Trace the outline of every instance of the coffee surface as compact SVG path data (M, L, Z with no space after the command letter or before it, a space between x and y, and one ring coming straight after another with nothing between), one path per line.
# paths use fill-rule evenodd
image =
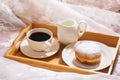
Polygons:
M37 41L45 41L49 39L50 37L50 35L46 33L42 32L34 32L36 33L32 33L29 38L32 40Z

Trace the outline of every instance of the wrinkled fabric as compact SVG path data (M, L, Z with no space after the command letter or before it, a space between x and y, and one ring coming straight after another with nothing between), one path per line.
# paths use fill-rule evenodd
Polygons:
M10 8L6 5L2 3L0 3L0 56L3 56L6 52L16 37L19 33L26 25L23 21L16 17L15 15Z
M12 11L7 5L1 3L0 6L0 32L3 31L13 31L21 29L21 28L26 26L20 19L16 17L16 16Z
M94 7L82 6L70 5L71 7L72 8L77 11L81 14L86 16L96 21L97 23L102 24L111 30L112 30L117 33L120 33L120 14L115 12L105 10ZM93 29L95 28L91 26L92 30Z
M0 0L0 56L3 56L13 42L16 37L23 28L32 22L48 23L56 25L56 24L58 21L70 18L70 19L74 19L78 22L81 20L85 20L88 24L87 30L90 31L102 33L110 35L119 36L120 34L120 14L118 14L118 13L105 10L94 7L79 5L66 4L65 0L11 0ZM119 80L120 72L120 58L118 55L118 59L115 70L114 71L114 75L99 74L95 75L85 75L73 73L56 72L40 68L37 68L26 65L1 57L0 58L0 80L25 80L39 80L37 79L44 80L53 80L53 79L57 80L61 80L61 76L63 80L96 80L96 78L99 80ZM62 3L60 2L63 1Z
M27 24L31 23L32 22L36 22L49 23L56 24L58 21L66 19L75 19L78 23L81 20L85 20L88 24L87 30L88 29L90 31L98 32L108 34L114 35L118 35L117 33L107 27L108 25L110 26L114 26L116 27L117 25L117 29L115 30L119 29L120 25L119 24L120 19L120 15L116 13L112 12L104 11L106 10L100 11L99 9L95 9L91 7L92 8L87 7L83 8L75 7L72 8L67 5L63 3L58 2L53 0L49 1L37 0L26 0L28 1L20 0L20 1L18 0L13 3L11 3L11 0L7 0L6 5L7 5L14 11L15 15L16 15ZM116 16L114 18L115 20L114 23L113 23L108 22L109 18L110 18L110 20L112 19L111 15L112 16ZM106 20L100 18L105 17L104 14L108 14L106 16L111 16L110 17L106 18ZM99 17L96 16L94 18L94 15L104 15ZM92 14L90 10L90 9L95 11ZM88 16L84 15L87 14L89 15L93 15L92 16ZM18 4L19 6L15 7L17 6L14 4ZM93 19L91 18L89 17L93 17ZM81 12L78 11L82 11L82 12L81 14ZM84 10L85 8L86 10L86 11ZM115 19L116 17L118 19ZM104 24L101 23L105 22L104 23ZM100 13L97 12L99 11ZM111 21L112 22L113 22L113 20ZM97 17L97 19L95 18ZM89 12L86 12L87 11ZM86 13L84 14L83 13Z
M65 80L97 80L95 79L100 80L119 80L120 78L120 77L116 76L112 76L114 75L110 76L105 74L100 73L102 74L98 74L86 75L74 73L62 72L56 72L44 69L34 67L30 66L20 63L19 63L15 61L11 60L1 57L0 58L0 64L1 62L0 69L0 80L54 80L52 79L57 80L62 80L60 79Z
M113 11L119 11L120 9L120 0L62 0L66 3L75 4L80 5L84 5L98 7L99 8L108 10Z

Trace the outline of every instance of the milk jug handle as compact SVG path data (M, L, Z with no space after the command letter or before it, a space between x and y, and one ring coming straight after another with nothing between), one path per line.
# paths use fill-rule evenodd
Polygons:
M79 36L81 37L85 32L87 28L87 24L86 21L82 20L78 23L78 28Z

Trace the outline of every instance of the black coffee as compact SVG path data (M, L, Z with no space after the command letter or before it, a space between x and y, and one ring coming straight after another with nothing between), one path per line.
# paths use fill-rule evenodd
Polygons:
M32 40L37 41L45 41L49 39L50 37L50 35L46 33L42 32L34 32L36 33L32 33L29 38Z

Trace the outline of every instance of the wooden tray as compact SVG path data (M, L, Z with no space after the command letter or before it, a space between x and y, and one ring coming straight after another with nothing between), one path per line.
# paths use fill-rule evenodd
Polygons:
M114 53L113 59L111 63L107 68L97 71L92 71L84 69L78 68L70 67L64 63L61 57L61 55L62 51L65 46L61 44L60 43L60 48L58 52L54 55L48 58L42 59L37 59L28 57L22 54L22 53L19 48L20 46L20 44L24 38L26 34L26 32L33 28L43 27L46 28L50 29L53 33L54 34L54 38L58 40L57 37L57 27L53 25L45 24L37 23L33 23L31 24L27 27L21 31L21 32L14 41L10 48L5 55L5 57L18 61L24 63L34 66L47 69L56 71L65 72L63 71L68 72L73 72L83 74L94 74L102 72L104 73L111 74L115 63L115 60L117 56L119 46L120 42L120 38L116 36L107 35L103 34L90 32L87 32L83 35L84 36L79 39L82 40L94 40L100 42L101 42L107 45L113 49L115 54Z

